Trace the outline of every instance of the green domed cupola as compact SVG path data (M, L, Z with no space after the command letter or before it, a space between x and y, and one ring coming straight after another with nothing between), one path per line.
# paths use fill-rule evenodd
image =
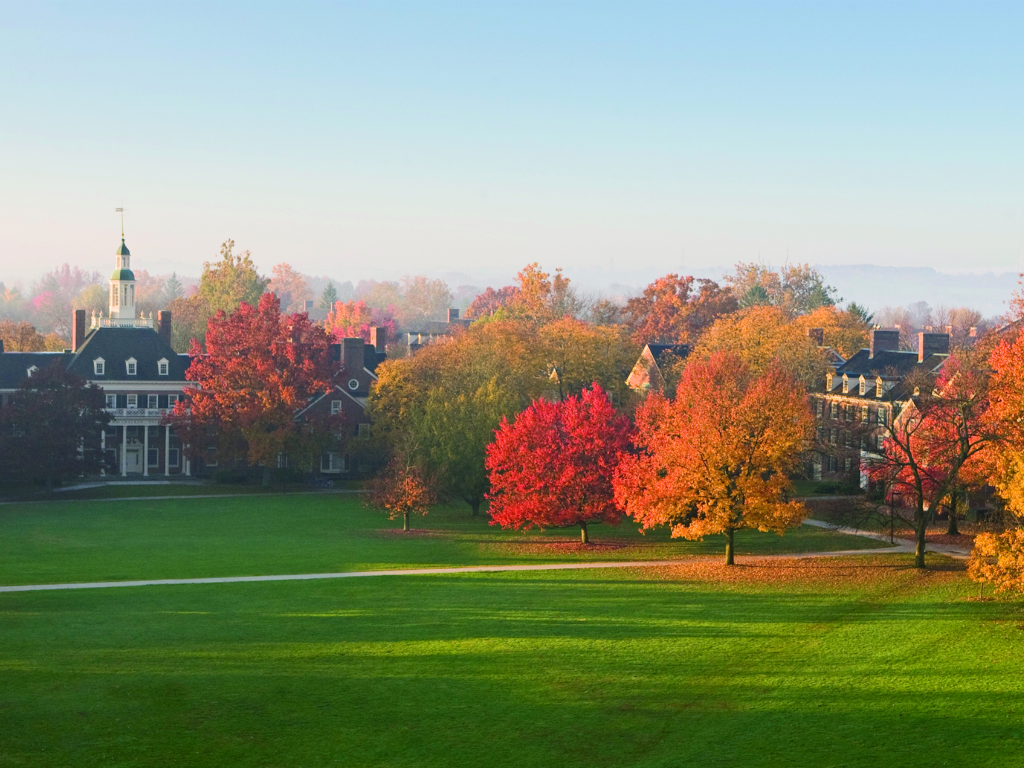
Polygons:
M109 317L119 319L135 319L135 280L134 275L130 268L130 253L122 235L122 242L115 254L116 260L115 269L111 275L110 282Z

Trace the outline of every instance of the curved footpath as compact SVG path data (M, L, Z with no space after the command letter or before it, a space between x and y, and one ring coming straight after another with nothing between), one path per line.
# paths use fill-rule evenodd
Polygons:
M694 561L693 557L682 560L666 560L508 565L476 566L381 570L328 573L196 578L190 579L161 579L126 581L0 586L0 592L18 592L79 589L256 582L354 578L368 577L536 571L573 570L668 566ZM899 538L899 544L886 548L813 552L752 556L758 559L799 559L856 555L905 553L914 551L913 543ZM887 535L856 529L836 526L820 521L807 519L806 524L846 534L886 541ZM965 558L970 554L958 548L928 544L929 551L957 558Z

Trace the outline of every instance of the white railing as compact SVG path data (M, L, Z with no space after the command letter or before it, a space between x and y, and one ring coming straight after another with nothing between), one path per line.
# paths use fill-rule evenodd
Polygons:
M93 315L91 319L91 328L155 328L153 317L127 318L108 318Z
M137 418L148 417L163 417L174 409L162 408L105 408L106 412L112 416L119 417Z

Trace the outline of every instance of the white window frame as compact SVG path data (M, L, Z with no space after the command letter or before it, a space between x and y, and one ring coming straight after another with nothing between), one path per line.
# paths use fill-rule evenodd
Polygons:
M158 374L161 376L169 376L169 361L165 358L158 361Z
M147 466L151 468L155 467L159 467L160 462L159 459L159 452L158 448L153 447L148 449L147 458ZM155 458L151 463L149 460L150 456L155 456Z
M168 394L167 407L169 409L173 409L175 405L178 401L180 397L178 394Z
M862 396L866 394L866 380L862 375L859 379L859 394Z
M106 408L113 409L117 407L116 402L117 394L108 394L105 396Z
M131 376L137 376L137 360L133 358L129 358L125 361L126 367L126 375Z
M94 370L94 375L101 376L105 375L105 360L102 358L97 358L93 360Z
M177 468L180 466L180 448L170 448L168 451L168 461L167 466Z
M155 394L148 394L147 397L147 409L157 409L159 406L159 396Z
M334 451L326 451L321 456L320 472L326 474L335 474L347 471L345 456Z
M126 407L130 409L138 409L138 394L127 394Z
M331 415L337 415L342 412L342 406L343 404L341 400L331 400Z

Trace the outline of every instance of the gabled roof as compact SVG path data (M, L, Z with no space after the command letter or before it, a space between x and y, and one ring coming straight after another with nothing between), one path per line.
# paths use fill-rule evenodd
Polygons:
M72 355L67 367L75 374L94 381L114 380L186 382L185 373L191 363L188 355L176 353L166 341L154 330L147 328L129 328L105 327L93 329L77 352ZM125 361L133 357L137 363L137 375L130 377L126 374ZM92 361L102 357L105 361L105 369L102 375L95 374ZM168 376L159 375L158 362L162 359L168 360Z

